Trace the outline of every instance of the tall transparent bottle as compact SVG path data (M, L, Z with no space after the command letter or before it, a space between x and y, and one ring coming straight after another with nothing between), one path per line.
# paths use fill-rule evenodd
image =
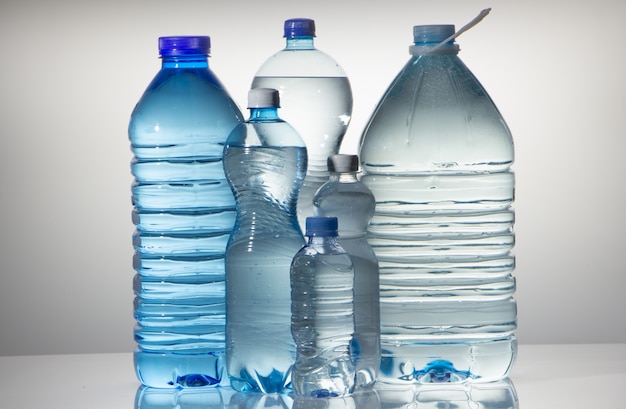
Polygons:
M224 166L227 178L235 195L237 214L235 227L228 243L226 254L227 324L227 368L231 385L237 391L279 392L290 386L292 365L295 358L295 348L290 329L291 304L290 295L290 265L293 257L305 243L297 221L296 208L298 193L305 175L307 159L305 144L295 129L278 117L279 95L278 90L262 88L249 90L250 118L234 129L227 141L224 150Z
M333 58L316 48L314 42L315 34L315 20L304 18L286 19L284 26L285 48L272 56L258 69L252 82L252 88L267 87L279 89L281 101L281 117L295 127L306 143L308 155L307 173L298 200L298 218L301 230L305 231L305 219L314 214L312 202L315 192L329 177L326 165L327 157L338 152L351 118L353 101L350 83L344 70Z
M380 269L381 342L382 346L381 382L456 382L500 379L508 374L516 355L516 313L513 246L514 242L513 224L514 176L510 168L514 159L513 143L509 129L486 91L457 55L459 48L453 41L444 42L454 33L454 25L414 26L414 43L410 48L411 57L384 94L363 132L360 143L360 157L365 174L361 180L371 189L376 199L376 211L368 230L368 239L378 258Z
M377 378L377 374L380 363L380 321L379 298L379 269L376 257L366 238L366 231L375 211L375 198L367 186L357 179L359 160L357 155L337 154L328 158L329 179L317 192L313 200L316 215L337 217L339 222L337 241L351 257L355 271L354 289L355 307L355 332L352 347L352 351L357 371L357 387L371 385Z
M354 332L354 267L349 255L337 242L337 217L309 217L306 221L306 234L309 242L294 256L291 268L291 297L292 303L291 330L297 349L296 361L293 369L292 378L294 392L298 395L321 397L350 395L355 385L355 368L352 360L350 348Z
M135 299L134 310L137 323L135 330L136 350L134 355L137 377L146 385L159 388L213 385L219 383L224 372L225 318L224 251L235 220L235 201L224 175L222 162L223 144L233 128L243 121L242 114L209 66L210 38L206 36L188 37L161 37L158 44L163 66L150 84L132 112L128 132L134 157L131 167L135 180L132 187L133 219L136 229L134 236Z

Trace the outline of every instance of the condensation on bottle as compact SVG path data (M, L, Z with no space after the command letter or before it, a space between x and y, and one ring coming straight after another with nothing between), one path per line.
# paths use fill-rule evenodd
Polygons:
M135 249L134 310L136 320L135 335L137 346L134 354L137 377L146 385L159 388L216 385L220 383L224 372L225 322L224 251L235 221L235 201L224 174L222 162L223 144L233 128L243 121L242 114L208 64L210 41L209 36L159 37L159 49L162 60L162 67L147 88L132 112L128 132L134 157L130 168L135 179L132 187L133 219L136 229L133 240Z
M516 355L516 312L513 245L514 241L513 224L514 176L510 168L514 158L512 136L500 113L483 87L458 56L459 46L452 40L446 41L456 32L453 25L414 26L414 43L410 48L411 57L393 81L378 104L361 137L359 153L364 174L361 179L372 191L376 199L376 212L368 229L368 240L375 252L380 266L381 345L382 353L380 381L393 383L416 383L490 381L504 378L509 373Z
M231 132L224 149L224 169L236 200L236 222L226 250L226 283L227 315L226 333L227 353L227 369L232 388L241 392L253 391L265 393L280 393L291 386L291 371L295 356L295 346L291 333L290 267L293 257L305 243L297 218L296 210L298 193L306 172L307 156L305 144L294 128L278 116L279 94L275 89L260 88L250 90L248 98L250 117Z
M351 257L355 271L354 287L355 309L355 332L351 349L357 372L356 385L361 387L373 384L377 378L380 361L380 321L379 298L379 269L376 257L367 240L366 231L375 211L376 200L369 188L358 179L359 159L357 155L337 154L328 158L329 179L316 193L313 200L315 215L337 217L339 226L337 241Z
M314 41L316 34L315 20L306 18L295 18L284 21L285 48L277 52L261 65L252 82L252 88L267 87L279 89L281 101L281 118L294 126L306 143L308 155L307 173L298 198L298 218L301 230L305 231L305 219L314 214L312 202L315 192L329 177L326 165L327 157L338 152L351 119L353 102L350 82L344 70L331 56L316 48Z

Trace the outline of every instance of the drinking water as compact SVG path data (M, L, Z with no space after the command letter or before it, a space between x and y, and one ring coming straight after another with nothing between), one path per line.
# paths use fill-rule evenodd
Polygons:
M134 156L131 167L135 180L132 187L133 219L136 229L133 239L135 253L133 263L136 274L134 280L136 329L135 369L141 382L152 387L164 388L215 385L220 383L224 371L225 319L224 251L235 220L235 201L224 175L222 160L223 144L230 132L243 118L238 108L208 66L209 37L163 37L158 40L163 66L146 90L132 113L128 131Z
M295 357L295 347L290 330L290 265L294 255L305 243L297 221L296 207L298 192L305 175L307 158L304 142L293 128L278 117L277 108L279 103L278 90L260 88L249 90L250 118L233 130L226 143L224 151L224 169L236 199L237 216L234 229L228 243L226 254L227 332L227 368L231 385L236 391L254 391L266 393L280 392L291 386L291 370Z
M411 47L412 56L381 99L361 138L360 154L364 175L361 180L371 189L376 199L376 211L368 230L368 240L377 255L380 268L381 348L381 382L413 383L488 381L502 379L509 373L516 355L516 313L513 245L514 241L513 224L514 176L510 169L513 162L513 145L510 131L484 88L457 56L458 46L453 42L454 25L414 26L414 43Z
M274 54L258 69L252 82L252 88L267 87L279 90L281 102L281 117L295 128L304 140L308 151L308 160L307 173L298 197L298 218L301 228L304 232L306 218L313 215L313 196L317 190L329 177L326 165L328 156L338 153L342 140L350 122L353 102L350 83L345 72L333 58L315 47L314 40L316 33L315 21L311 19L297 18L285 20L284 25L285 48Z

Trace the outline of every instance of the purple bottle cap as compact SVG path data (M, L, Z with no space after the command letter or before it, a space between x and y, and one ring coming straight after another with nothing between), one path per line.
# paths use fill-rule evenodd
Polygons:
M159 37L159 51L161 56L189 55L198 54L210 55L210 36L169 36L167 37Z
M293 19L289 19L284 22L284 36L282 36L286 38L303 37L315 37L315 23L313 19L303 18L295 18Z

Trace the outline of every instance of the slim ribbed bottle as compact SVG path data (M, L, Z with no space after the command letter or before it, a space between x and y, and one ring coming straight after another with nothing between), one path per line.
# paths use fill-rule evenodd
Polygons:
M338 152L342 141L350 121L353 103L351 87L345 72L333 58L316 48L314 42L316 34L315 20L306 18L286 19L284 26L285 48L276 53L263 63L256 73L252 83L252 88L267 87L279 89L281 101L281 117L295 128L306 143L308 155L307 173L298 198L298 218L301 230L305 230L305 219L313 214L313 196L317 190L329 177L326 165L327 157Z
M352 354L357 368L357 387L371 385L377 378L377 374L380 363L380 321L379 298L379 269L377 259L366 238L366 231L375 210L375 199L372 193L357 177L359 163L357 155L336 154L328 158L329 179L317 192L314 198L315 215L337 217L339 225L337 241L351 257L355 271L354 289L355 305L355 331L352 347Z
M305 243L297 221L296 208L298 192L305 175L307 158L305 145L296 130L278 116L279 95L277 90L262 88L249 90L250 118L235 128L227 140L224 151L224 168L236 199L237 218L226 252L227 322L227 368L231 385L236 391L254 391L266 393L280 392L291 385L291 370L295 357L295 348L290 329L291 304L290 295L290 264L294 256Z
M146 385L158 388L215 385L221 381L224 365L225 296L224 273L224 251L235 220L235 201L224 175L222 161L223 145L232 129L243 120L242 114L208 65L210 37L161 37L158 42L163 65L144 93L132 113L128 131L134 157L131 168L135 181L132 187L133 219L137 229L134 238L135 297L134 309L137 322L135 333L137 348L134 355L137 377Z
M291 331L297 348L296 361L293 369L292 380L294 392L298 395L321 397L350 395L355 385L355 370L351 355L350 347L354 332L354 267L349 256L336 240L338 222L336 217L309 217L306 221L306 234L309 242L294 256L291 268Z
M377 106L361 138L360 154L364 175L361 180L370 188L376 199L376 212L368 230L368 239L378 258L380 269L381 333L382 354L381 382L438 382L489 381L503 378L509 373L516 354L516 313L513 247L514 243L513 222L514 176L510 169L514 158L512 137L506 124L486 91L457 55L459 48L450 38L454 33L453 25L414 26L414 43L410 48L411 58L392 83Z

